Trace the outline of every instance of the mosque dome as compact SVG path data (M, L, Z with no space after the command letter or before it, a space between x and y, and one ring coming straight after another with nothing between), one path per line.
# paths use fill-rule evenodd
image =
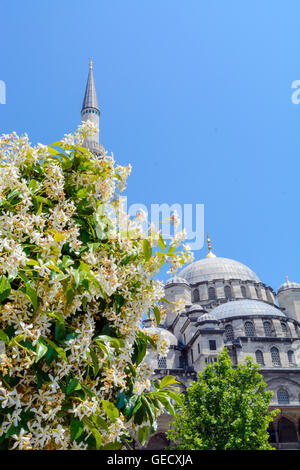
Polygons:
M168 286L174 284L184 284L188 285L188 284L187 280L183 278L178 276L174 276L166 281L165 286Z
M289 281L288 277L287 276L286 282L281 285L278 290L278 293L289 289L300 289L300 284L298 283Z
M157 334L163 339L167 340L169 344L169 346L177 346L178 344L178 340L174 334L173 334L168 330L164 328L156 327L148 327L144 329L146 334L152 333L150 334Z
M183 278L191 284L199 283L205 281L210 281L218 279L222 279L226 280L233 279L238 279L243 281L247 281L261 282L258 276L247 266L237 261L231 259L219 257L207 257L197 261L189 265L180 272L180 277Z
M214 316L219 320L231 317L254 316L270 316L281 317L286 318L286 315L278 308L270 304L260 300L250 300L246 299L244 300L230 301L220 305L211 310L210 314Z

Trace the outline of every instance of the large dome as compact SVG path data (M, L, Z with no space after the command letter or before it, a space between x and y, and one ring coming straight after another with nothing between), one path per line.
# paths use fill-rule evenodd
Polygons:
M211 257L199 260L189 265L180 272L180 277L186 279L190 284L194 284L205 281L210 281L218 279L222 279L226 280L233 279L238 279L244 281L248 280L256 282L260 282L260 280L256 274L249 268L245 265L237 261L225 258L217 257Z
M231 317L252 316L271 316L282 317L286 318L286 316L280 309L265 302L260 300L248 300L244 300L232 301L227 302L216 307L209 313L219 320Z

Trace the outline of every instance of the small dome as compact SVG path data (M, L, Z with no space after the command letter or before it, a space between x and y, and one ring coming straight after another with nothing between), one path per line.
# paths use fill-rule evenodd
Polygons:
M196 311L202 311L204 310L202 306L198 304L194 304L189 308L188 313Z
M164 328L156 327L148 327L144 329L145 333L147 334L151 333L152 334L157 334L163 339L167 340L169 344L169 346L176 346L178 345L178 341L175 335L168 330Z
M197 261L189 265L180 272L180 277L186 279L190 284L194 284L205 281L210 281L218 279L222 279L226 280L233 279L237 279L245 281L248 280L256 282L260 282L260 280L256 274L247 266L237 261L230 259L218 257L209 257Z
M278 293L284 291L284 290L293 289L300 289L300 284L295 282L292 282L287 279L287 281L279 287L278 292Z
M174 276L174 277L167 280L165 284L165 286L173 284L184 284L188 285L188 282L183 278L178 276Z
M208 321L210 322L214 322L218 323L218 321L214 315L210 313L206 313L204 314L198 318L198 322L204 322Z
M230 301L220 305L211 310L210 314L214 315L218 320L223 319L231 317L252 316L271 316L282 317L286 318L286 315L278 308L263 301L257 300L248 300L244 300Z

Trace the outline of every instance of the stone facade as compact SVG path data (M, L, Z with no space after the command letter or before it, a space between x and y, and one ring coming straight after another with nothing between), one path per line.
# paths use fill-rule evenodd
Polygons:
M185 308L181 313L175 316L167 305L166 322L153 330L166 337L164 332L168 332L170 345L167 355L164 359L151 356L148 360L157 360L156 378L161 378L166 375L175 375L180 384L180 391L185 392L191 381L197 379L197 374L209 363L213 363L224 346L228 349L233 365L244 363L246 357L251 356L259 365L268 389L274 392L270 408L280 408L280 413L276 418L270 428L270 442L277 448L300 449L300 285L288 281L280 287L277 294L273 289L262 282L253 271L240 263L224 258L215 257L210 251L208 257L194 263L186 268L177 276L167 281L165 287L165 297L170 301L176 301L184 297L186 303ZM169 426L170 416L165 415L160 419L157 431L148 441L146 448L156 449L165 448L168 442L165 434ZM144 321L145 329L150 326L149 321Z

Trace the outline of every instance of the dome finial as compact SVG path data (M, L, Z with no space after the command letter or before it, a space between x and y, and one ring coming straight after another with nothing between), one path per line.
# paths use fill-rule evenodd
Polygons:
M207 237L208 251L209 251L206 257L206 258L215 257L217 257L212 253L211 246L211 241L209 235L209 233L207 233Z
M288 275L286 275L286 282L288 283L289 282Z
M93 62L91 59L89 65L90 65L90 69L94 68L93 67Z

